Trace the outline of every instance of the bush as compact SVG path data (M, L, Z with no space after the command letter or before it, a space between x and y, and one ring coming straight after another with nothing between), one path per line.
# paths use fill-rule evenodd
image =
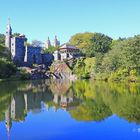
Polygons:
M6 78L10 78L11 76L12 75L16 74L16 69L15 65L11 62L6 60L7 59L0 59L0 78L2 79Z
M25 69L21 69L20 72L20 77L19 75L20 80L29 80L30 79L30 75Z

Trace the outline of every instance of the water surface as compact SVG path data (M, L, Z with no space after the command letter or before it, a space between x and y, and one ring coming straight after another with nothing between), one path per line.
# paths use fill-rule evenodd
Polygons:
M32 81L30 82L8 82L0 83L0 140L67 140L108 140L136 140L140 139L140 84L108 83L103 82L83 81L70 82L68 81Z

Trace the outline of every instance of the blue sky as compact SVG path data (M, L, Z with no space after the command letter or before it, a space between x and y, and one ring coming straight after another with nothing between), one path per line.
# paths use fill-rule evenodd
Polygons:
M100 32L109 35L115 39L119 37L129 37L140 33L140 0L0 0L0 33L5 33L5 27L7 23L9 17L11 18L11 22L13 30L13 32L17 32L24 33L28 37L29 41L36 39L43 41L45 41L49 35L52 40L56 34L63 43L68 41L70 37L76 33L89 31L90 32Z

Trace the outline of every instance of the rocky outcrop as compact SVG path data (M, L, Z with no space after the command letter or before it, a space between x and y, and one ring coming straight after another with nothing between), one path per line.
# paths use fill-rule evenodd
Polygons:
M77 78L77 76L73 74L72 70L69 67L66 63L61 61L56 61L58 62L53 62L50 68L49 68L44 65L38 65L33 68L25 67L24 68L25 71L30 75L30 79L32 80L47 79L63 79L76 80Z
M50 72L53 74L54 78L59 79L68 79L73 80L77 79L77 76L73 74L72 70L70 68L65 62L60 61L56 61L51 65L50 70Z

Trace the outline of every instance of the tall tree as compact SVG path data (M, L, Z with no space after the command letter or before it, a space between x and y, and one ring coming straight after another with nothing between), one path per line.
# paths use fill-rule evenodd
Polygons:
M98 53L102 53L102 54L106 53L110 50L110 46L112 42L112 38L109 37L103 34L99 33L91 33L88 32L84 33L79 33L71 37L70 42L69 40L70 44L75 45L80 49L81 49L83 54L85 54L85 55L90 57L94 56Z

